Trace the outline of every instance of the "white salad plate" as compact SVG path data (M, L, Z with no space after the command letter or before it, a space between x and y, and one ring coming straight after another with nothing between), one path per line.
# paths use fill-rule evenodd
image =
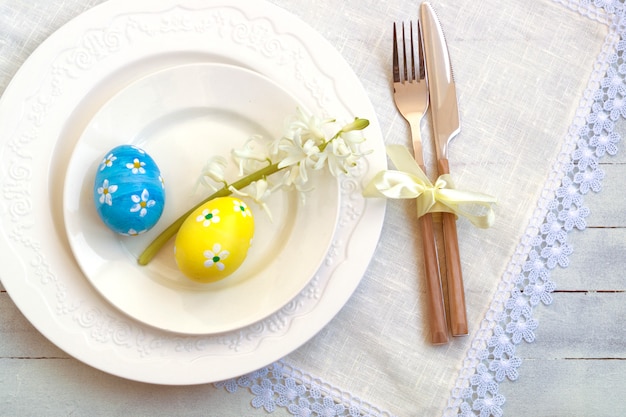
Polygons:
M336 180L324 171L311 174L311 191L300 198L293 192L275 192L267 202L270 215L249 199L243 198L255 214L255 236L243 266L227 278L214 283L203 284L192 281L180 272L174 259L173 240L145 267L137 263L138 256L161 231L213 191L207 187L198 187L200 174L209 157L218 156L230 160L232 149L242 149L249 138L259 136L268 143L281 136L288 115L295 115L299 103L289 93L261 74L241 67L224 64L199 63L171 67L149 75L125 88L108 102L93 118L76 145L67 169L64 191L64 221L73 253L85 275L102 295L122 312L150 326L178 333L202 335L226 332L250 325L276 312L299 294L316 272L328 252L336 224L339 198ZM135 236L120 236L108 229L98 217L93 197L94 181L102 160L115 146L130 144L145 150L156 162L165 181L166 195L165 210L157 225L148 232ZM235 181L238 177L238 167L232 161L225 177Z
M0 242L2 283L15 303L31 323L54 344L84 363L123 378L159 384L184 385L224 380L258 369L292 352L316 334L338 313L359 284L375 251L384 218L385 200L362 198L362 186L378 171L386 168L384 145L374 110L356 75L333 47L323 37L298 18L263 0L140 0L134 1L112 0L97 6L69 22L42 43L16 74L0 100ZM252 82L277 94L277 114L254 123L236 124L235 133L274 133L275 121L289 117L295 102L318 116L350 121L355 117L370 119L365 148L372 150L352 177L332 178L319 191L331 191L330 207L322 217L310 218L306 208L288 197L272 203L276 217L282 217L287 206L297 208L292 227L283 232L288 240L279 252L296 240L301 227L317 229L322 222L323 235L304 269L297 268L299 282L291 289L293 296L282 295L260 314L248 314L239 321L225 318L208 326L202 316L185 328L176 320L167 325L160 319L146 318L150 297L138 300L139 310L131 310L114 297L125 283L114 283L111 294L86 267L88 256L95 255L104 265L112 262L100 252L101 245L114 251L122 269L130 268L137 248L128 242L106 243L90 234L95 225L82 210L74 215L65 195L66 183L80 194L73 204L85 204L82 198L91 186L85 177L72 184L71 173L84 167L88 178L94 160L79 161L74 157L88 147L88 134L105 120L100 117L124 95L151 79L196 64L229 64L261 74ZM136 130L120 138L109 138L109 144L130 142L145 146L165 171L179 175L175 161L160 161L169 145L159 138L170 126L146 117L137 119ZM225 281L214 288L249 302L259 302L271 292L266 288L254 295L255 277L249 276L236 284ZM180 303L180 293L191 290L176 277L138 274L144 288L173 290L172 304ZM196 128L185 119L172 119L193 136ZM178 206L175 190L167 197L174 216ZM223 309L238 313L225 298L218 300ZM213 290L193 288L193 292L214 298ZM106 144L97 143L93 152L107 151ZM308 198L306 204L322 204L317 198ZM85 239L85 247L77 251L78 239ZM176 158L189 154L176 147ZM174 311L186 315L181 302ZM187 179L198 178L195 166ZM220 142L218 153L226 152L226 146ZM266 276L257 284L269 286ZM207 162L195 157L192 164ZM239 291L238 285L253 287ZM293 268L292 259L284 267Z

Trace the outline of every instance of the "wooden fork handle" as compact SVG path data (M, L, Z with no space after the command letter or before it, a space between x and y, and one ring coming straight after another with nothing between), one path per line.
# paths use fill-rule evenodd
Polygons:
M451 332L453 336L462 336L468 334L468 328L464 286L463 281L456 223L456 215L452 213L442 213L445 257L446 261L447 279L450 321ZM438 160L438 169L440 175L449 174L449 165L447 159L443 158Z
M419 225L423 244L427 290L428 306L429 310L431 331L431 342L434 344L444 344L448 342L448 333L445 313L445 309L440 274L436 243L432 215L428 213L419 218Z

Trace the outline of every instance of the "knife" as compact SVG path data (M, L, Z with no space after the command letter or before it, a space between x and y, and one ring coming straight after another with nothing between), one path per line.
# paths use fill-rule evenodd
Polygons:
M420 19L423 30L423 39L430 98L432 123L439 175L449 174L449 166L447 152L449 143L460 131L460 122L456 89L448 50L441 26L431 5L426 2L421 4L420 11ZM444 244L446 262L450 325L452 336L468 335L468 329L464 290L456 225L456 215L452 213L442 213Z

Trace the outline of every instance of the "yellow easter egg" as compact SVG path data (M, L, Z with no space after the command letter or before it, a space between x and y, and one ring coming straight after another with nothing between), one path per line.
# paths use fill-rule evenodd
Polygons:
M238 269L246 258L254 232L254 219L250 209L241 199L230 197L222 197L207 202L189 215L180 228L175 241L175 257L178 266L185 276L193 280L204 283L217 281L228 276Z

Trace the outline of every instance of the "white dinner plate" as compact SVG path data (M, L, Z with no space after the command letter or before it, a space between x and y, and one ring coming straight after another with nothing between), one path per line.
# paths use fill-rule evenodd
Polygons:
M255 215L255 237L244 264L228 278L214 283L200 284L185 277L176 266L171 242L146 266L140 266L136 261L142 251L165 228L210 193L210 189L198 187L198 179L209 156L220 156L229 160L232 149L240 149L251 136L260 135L267 141L280 138L288 115L294 115L299 104L294 97L267 78L250 70L226 64L188 64L165 69L149 75L125 88L108 102L92 119L76 145L67 170L64 191L64 220L71 248L86 277L104 297L123 312L148 325L168 331L197 335L227 332L250 325L274 313L299 294L318 269L327 252L335 229L339 200L336 179L323 171L311 179L311 188L304 201L293 192L276 192L267 202L272 218L252 201L246 200ZM93 196L94 180L102 159L115 147L123 144L137 145L154 158L165 180L166 196L165 210L156 227L138 236L120 236L108 229L98 217ZM227 177L234 181L239 173L236 164L231 162Z
M376 248L384 216L385 200L362 198L362 187L376 172L387 167L384 145L374 110L358 78L336 50L326 40L298 18L263 0L135 0L111 0L87 11L55 32L29 57L5 91L0 101L0 228L1 274L3 285L20 310L38 330L64 351L89 365L124 378L153 383L179 385L212 382L245 374L283 357L310 339L336 315L357 287ZM340 178L337 224L329 247L320 266L302 291L276 312L263 319L239 329L208 335L177 334L149 326L123 313L98 292L80 268L71 250L64 225L63 194L66 170L80 137L101 108L118 93L149 75L174 66L206 62L232 64L252 70L274 81L306 108L319 115L349 121L356 116L369 119L366 147L373 151L352 177Z

